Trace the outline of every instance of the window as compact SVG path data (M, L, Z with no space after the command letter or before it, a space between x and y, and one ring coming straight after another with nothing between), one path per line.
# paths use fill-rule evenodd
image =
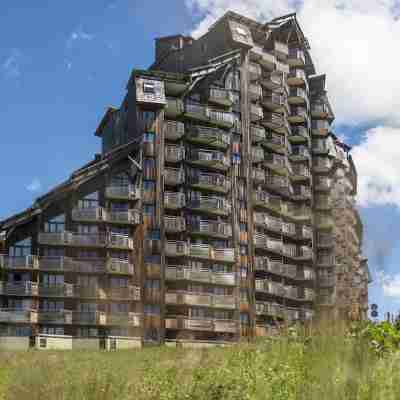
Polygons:
M128 175L124 173L120 173L122 174L119 174L112 176L111 181L112 186L125 187L129 186L130 183Z
M109 311L111 314L116 313L128 313L129 311L129 304L125 303L111 303L109 306Z
M145 304L144 307L144 313L148 315L160 315L160 307L159 305L151 304Z
M242 313L241 312L240 317L241 324L246 325L250 324L249 323L249 317L247 313Z
M129 330L128 328L120 327L113 327L108 330L108 336L124 337L128 337L129 335Z
M94 192L86 196L78 201L78 207L81 208L87 209L88 208L94 208L98 207L99 203L98 192Z
M157 93L156 92L155 87L155 83L153 82L144 82L143 85L143 89L144 93L153 94Z
M65 230L65 214L61 214L51 219L45 223L44 227L44 231L47 233L57 233L64 232Z
M51 335L64 335L64 328L62 327L45 326L41 326L38 331L42 334ZM46 344L46 339L40 339L40 347L46 347L47 343Z
M129 260L129 253L128 251L120 250L111 250L110 252L110 256L111 258L120 260L127 261Z
M64 256L64 252L65 253L63 248L45 247L43 247L42 250L42 255L46 257L60 257Z
M115 226L111 227L111 234L118 235L126 236L128 237L130 233L130 228L126 227L118 227Z
M110 279L110 287L113 288L124 288L128 287L128 282L129 284L128 278L118 278L114 277Z
M40 283L46 286L60 285L64 284L64 275L48 274L41 274L40 277Z
M97 250L94 250L82 249L77 251L77 257L81 259L87 259L89 258L93 259L97 259L99 258L99 254Z
M77 282L78 286L87 287L96 287L98 284L98 278L97 276L89 275L78 275L78 279Z
M98 337L98 330L99 329L95 328L81 327L83 328L78 328L78 336L81 337Z
M129 204L126 202L112 202L111 205L111 210L114 211L128 211L129 209Z
M145 133L143 136L143 142L146 143L153 143L155 138L155 134L151 132L149 133Z
M93 313L97 311L97 304L95 303L80 303L79 306L79 311L82 312L93 312Z
M160 288L160 281L158 280L146 280L145 283L145 288L148 290L159 290Z
M77 230L79 234L97 234L98 232L98 226L96 225L85 225L81 224L77 226Z
M30 237L21 241L14 243L14 245L9 248L9 255L13 257L22 257L27 256L31 254L31 239Z
M42 311L47 311L51 312L56 311L60 311L64 309L64 302L62 301L42 300L41 300L39 304L39 309Z

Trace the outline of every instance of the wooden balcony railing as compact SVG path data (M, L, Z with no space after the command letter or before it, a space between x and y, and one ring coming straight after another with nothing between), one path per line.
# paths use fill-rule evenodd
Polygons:
M139 210L135 209L130 209L132 210L121 211L117 210L113 210L107 211L107 216L106 218L107 222L117 224L131 225L135 225L140 224L141 220L141 213Z
M194 125L189 125L188 130L187 138L190 142L202 144L206 144L214 147L226 149L230 144L231 140L231 136L225 131L217 128L209 127Z
M135 200L139 199L141 194L140 192L140 188L136 186L130 185L125 186L119 185L110 185L106 187L105 192L105 197L108 198L112 199L129 200Z
M228 215L231 211L231 203L224 198L219 197L215 196L205 196L201 195L197 198L189 199L188 207L194 209L203 211L211 214L222 215Z
M203 235L219 238L227 238L232 236L232 225L224 222L217 221L199 220L190 222L188 227L191 232Z

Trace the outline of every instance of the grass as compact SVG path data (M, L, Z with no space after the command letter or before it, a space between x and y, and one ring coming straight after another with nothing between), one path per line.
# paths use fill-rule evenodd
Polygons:
M400 354L396 351L375 351L369 339L360 336L352 337L331 332L306 338L285 337L279 340L266 339L252 344L242 344L234 347L203 350L175 349L163 347L132 351L110 352L52 352L34 351L15 353L1 353L0 382L0 400L116 400L141 399L179 400L184 399L203 400L244 400L272 399L277 400L365 400L369 399L386 400L400 400Z

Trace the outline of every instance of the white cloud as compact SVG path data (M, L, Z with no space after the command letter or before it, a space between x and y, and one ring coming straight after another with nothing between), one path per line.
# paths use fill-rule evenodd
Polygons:
M3 74L4 77L11 79L16 79L20 77L21 73L21 65L23 57L22 53L21 51L17 49L13 49L10 54L1 65L1 70Z
M400 146L400 128L386 127L382 126L368 130L359 145L353 147L352 153L356 166L358 174L358 203L363 206L392 204L400 207L400 154L399 150Z
M27 190L31 192L36 192L42 189L42 185L39 179L38 178L34 178L31 183L29 183L26 187Z
M395 10L399 2L395 0L290 0L275 1L255 0L186 0L186 4L195 14L199 14L203 17L192 33L195 37L205 32L209 25L228 10L232 10L261 21L266 21L274 17L293 11L297 11L298 18L311 45L311 51L318 73L326 73L329 92L339 123L356 124L367 121L378 121L400 124L398 110L400 106L400 79L396 79L400 72L400 53L396 50L400 39L400 20L396 18Z
M400 301L400 274L392 275L386 274L383 272L378 273L378 278L383 290L385 297L398 298Z
M81 26L79 27L73 31L71 33L67 40L66 44L67 48L71 48L75 42L82 41L90 41L94 39L96 35L85 32Z

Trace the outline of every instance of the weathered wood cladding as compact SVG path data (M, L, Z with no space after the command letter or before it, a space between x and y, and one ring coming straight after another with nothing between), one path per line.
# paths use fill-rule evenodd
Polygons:
M309 323L317 314L365 319L368 296L368 265L361 257L362 223L353 202L357 189L357 174L347 146L339 142L330 127L333 115L325 89L325 76L309 76L314 71L308 45L294 16L283 17L282 23L262 24L229 11L198 40L179 36L158 39L156 64L148 71L134 70L128 82L126 95L119 109L109 108L96 131L103 141L103 154L73 174L69 180L38 200L32 208L0 224L4 253L13 256L24 253L23 241L30 238L30 253L17 257L0 256L0 332L41 334L63 328L63 334L78 337L95 332L97 337L114 336L119 333L144 343L159 343L184 340L194 342L235 342L241 337L275 334L283 324ZM10 307L20 302L33 308L32 315L16 313ZM57 300L64 307L53 314L47 309Z

